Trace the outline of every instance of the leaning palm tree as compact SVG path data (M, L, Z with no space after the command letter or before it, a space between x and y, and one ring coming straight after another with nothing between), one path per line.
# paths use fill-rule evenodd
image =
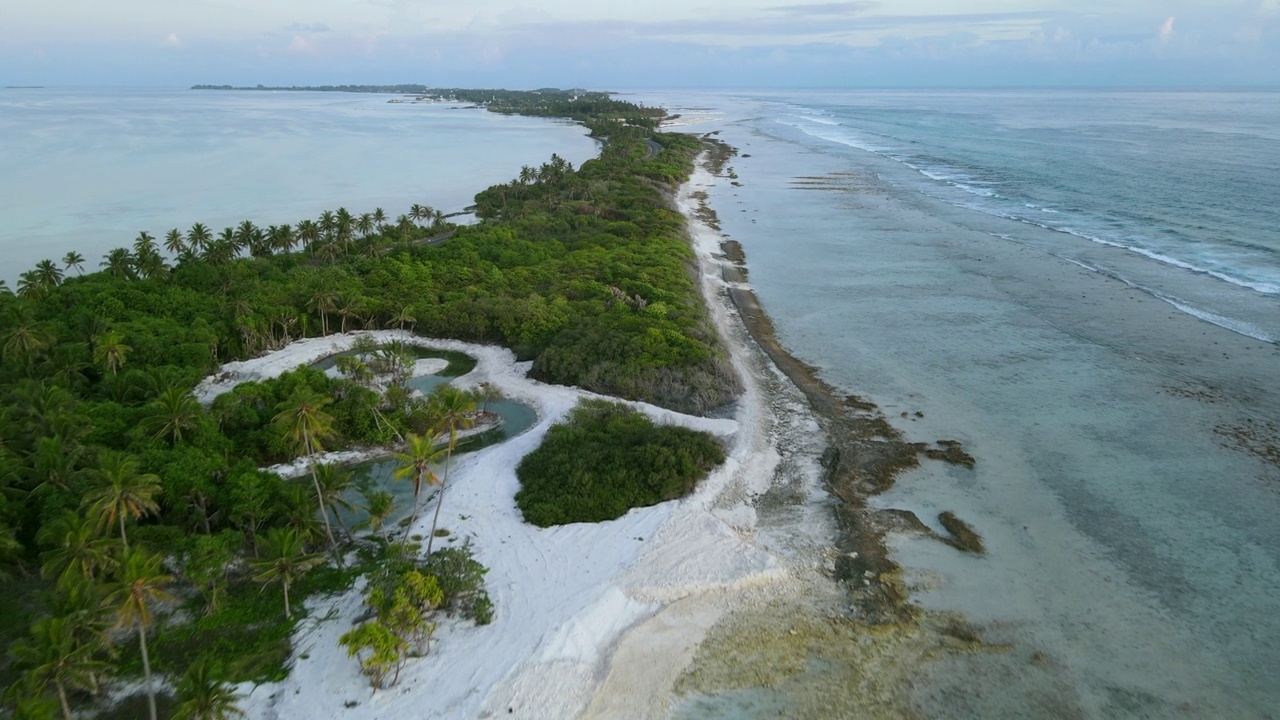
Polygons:
M136 520L160 510L155 498L161 490L161 481L159 475L139 472L139 462L132 457L112 451L103 451L99 461L99 486L84 496L83 504L98 521L100 530L117 523L124 550L128 551L127 533L125 527L126 519Z
M444 454L444 450L437 450L433 437L411 434L406 437L406 448L404 452L397 452L393 454L400 464L393 470L393 480L402 480L407 479L412 482L414 491L414 500L409 522L409 528L416 522L420 506L420 497L423 486L427 484L434 485L440 483L440 477L435 473L434 468ZM406 532L405 538L406 544L410 533Z
M153 620L152 606L158 603L172 601L172 596L163 589L172 581L172 577L162 573L162 557L139 549L126 553L123 558L119 575L113 584L104 602L109 607L114 608L117 616L116 629L137 628L149 704L150 720L157 720L154 686L151 681L151 670L146 637L146 632Z
M445 469L442 479L426 553L430 555L447 484L452 454L456 446L460 430L473 426L475 421L472 415L476 408L474 396L450 385L442 385L431 395L430 404L435 414L439 419L439 429L449 437L446 448Z
M395 496L389 492L373 487L370 483L360 486L360 491L365 503L363 508L366 514L366 519L355 525L352 530L360 530L366 528L379 532L382 536L384 543L390 544L386 529L386 522L391 516L395 509Z
M202 659L192 664L179 682L177 688L178 705L172 720L228 720L246 715L237 705L243 696L233 690L231 685L221 680L211 665L206 660Z
M293 619L288 590L295 581L322 561L321 554L307 554L304 541L294 528L271 528L267 533L263 545L263 557L251 563L255 573L254 580L264 584L278 582L282 584L286 619Z
M344 497L353 485L351 472L330 463L320 463L313 468L315 473L325 511L332 510L334 518L349 537L350 533L339 511L344 509L349 512L353 510L353 505Z
M68 270L75 268L78 274L83 274L83 263L86 261L83 255L75 251L69 251L63 258L64 267Z
M324 520L325 531L331 546L336 546L323 494L312 459L315 453L323 450L322 442L333 435L333 417L323 410L332 403L333 399L302 386L277 406L277 414L273 420L274 425L308 458L319 510Z
M51 685L56 689L64 720L73 720L68 694L69 690L91 690L95 684L94 675L106 666L93 658L94 647L77 642L74 622L68 617L42 617L32 624L28 636L20 639L10 646L9 654L18 666L27 668L26 678L29 690L38 694Z

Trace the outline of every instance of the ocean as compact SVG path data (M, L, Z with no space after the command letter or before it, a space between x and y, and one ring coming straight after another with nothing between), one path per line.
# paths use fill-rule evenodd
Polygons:
M45 257L58 261L70 250L83 254L91 270L112 247L130 246L141 230L161 239L166 231L202 222L215 232L248 219L260 226L297 222L343 206L356 215L382 207L392 220L417 202L451 213L464 209L480 189L514 179L522 165L540 165L557 152L575 165L596 155L598 146L581 127L562 121L499 115L446 103L388 103L399 96L312 92L196 91L184 89L0 89L0 256L5 260L0 276L12 288L18 275Z
M930 461L872 500L876 507L910 511L941 534L940 512L952 511L985 538L987 554L972 556L917 534L892 535L891 546L921 607L963 613L998 650L937 661L911 696L923 716L954 718L1280 718L1280 469L1280 94L1265 92L966 91L637 92L638 99L670 108L685 132L711 133L739 150L709 194L724 234L745 248L750 281L784 344L838 390L869 399L913 441L959 440L977 460L974 470ZM739 707L724 717L755 717Z

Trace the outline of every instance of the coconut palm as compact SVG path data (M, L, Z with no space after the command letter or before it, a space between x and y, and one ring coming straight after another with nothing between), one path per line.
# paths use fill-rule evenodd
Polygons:
M310 462L315 453L323 450L322 442L333 435L333 417L323 410L334 401L330 398L305 387L301 387L279 404L273 422L279 431L283 432L308 459L319 509L324 521L325 530L331 546L336 545L329 520L323 493L318 480L314 463Z
M473 426L475 421L472 415L476 409L474 397L470 394L450 385L441 385L431 396L430 403L433 413L439 420L439 429L448 435L445 460L445 468L434 514L431 534L428 538L427 555L430 555L447 484L452 454L456 446L459 430Z
M322 335L328 335L327 314L335 311L340 297L338 293L334 291L325 289L321 289L316 291L307 302L307 307L317 312L320 316L322 327Z
M110 275L114 277L130 279L134 277L134 258L127 248L115 248L107 253L100 265Z
M346 493L352 486L352 473L331 463L321 463L314 467L322 501L324 507L333 511L333 515L342 529L349 535L349 532L338 510L343 509L349 512L354 509L352 505L345 497Z
M336 229L336 217L332 210L326 210L322 212L318 222L319 229L326 239L332 239Z
M31 624L28 636L20 639L10 646L9 655L19 667L25 667L28 687L33 693L40 693L51 684L55 688L62 711L64 720L72 720L72 714L68 694L71 690L89 690L95 688L94 674L103 669L105 664L93 658L94 646L77 643L74 620L62 617L42 617Z
M142 231L135 240L133 246L135 256L143 256L155 253L159 250L156 244L154 237L147 232Z
M166 235L164 244L164 248L169 252L176 257L182 254L188 247L185 239L181 231L176 228L172 228Z
M372 216L374 224L380 233L385 225L387 218L385 211L380 206L373 211Z
M43 259L36 264L35 271L40 280L48 287L55 287L61 284L64 277L63 271L52 259Z
M114 609L117 616L116 629L137 628L149 704L150 720L157 720L155 689L151 681L151 671L146 632L153 619L152 606L158 603L172 601L172 596L163 589L172 581L172 577L162 573L162 557L138 549L124 554L119 575L112 585L104 602L106 606Z
M366 238L373 234L375 227L374 217L372 213L362 213L357 219L355 223L357 231L361 234L362 238Z
M50 346L55 340L37 320L28 303L17 304L15 303L5 312L4 323L8 330L4 339L3 352L5 357L30 358L33 354Z
M296 233L304 248L308 250L313 250L315 243L320 239L320 227L313 221L308 219L298 222L296 229Z
M161 491L161 481L159 475L139 472L139 462L134 458L117 452L105 451L100 455L98 472L99 486L84 496L83 504L98 521L100 530L118 523L123 548L128 552L128 544L125 524L127 519L136 520L159 511L155 497Z
M236 717L244 717L246 713L237 706L243 696L235 692L231 685L221 680L218 674L206 660L202 659L192 664L177 685L177 695L178 705L173 716L173 720L229 720Z
M251 246L255 238L259 231L254 224L248 220L244 220L232 231L231 236L232 243L238 253Z
M132 348L123 342L123 338L119 332L112 330L96 339L93 354L95 362L101 363L110 374L114 376L124 364Z
M412 330L413 325L416 324L416 319L413 315L411 306L407 305L402 308L391 318L390 322L395 323L402 331L407 323Z
M115 541L101 536L97 523L76 512L66 511L61 517L41 528L38 540L53 547L41 555L41 572L44 578L65 580L74 576L93 580L117 565Z
M263 543L263 557L251 563L255 573L254 580L264 584L278 582L282 584L286 619L292 619L292 613L288 590L295 581L322 561L322 555L307 553L303 539L294 528L271 528L267 533Z
M20 273L17 284L17 295L24 298L33 299L38 299L44 297L47 293L49 286L45 279L41 277L37 270L30 270Z
M142 422L142 427L156 438L166 438L172 447L182 441L184 434L196 429L201 413L201 406L184 386L177 385L166 387L149 405L150 413Z
M365 502L364 507L366 519L354 526L352 530L360 530L366 528L379 532L382 536L385 543L389 543L385 525L395 509L395 496L391 493L374 487L370 484L365 484L360 487L361 494Z
M434 438L410 433L406 438L406 447L404 452L397 452L393 455L400 463L393 471L393 480L402 480L407 479L412 482L414 491L414 500L409 522L410 528L416 521L420 506L420 499L423 486L439 484L440 478L433 469L446 452L436 448Z
M201 223L195 223L187 233L187 242L190 249L197 253L202 254L206 248L212 241L213 235L209 228Z

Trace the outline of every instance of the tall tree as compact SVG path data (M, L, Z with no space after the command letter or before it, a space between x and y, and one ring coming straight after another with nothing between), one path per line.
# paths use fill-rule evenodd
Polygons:
M106 605L115 610L117 617L116 628L136 628L138 634L148 697L150 720L157 720L155 689L152 683L150 662L147 643L147 629L153 622L152 606L158 603L172 601L172 596L163 589L172 581L171 577L162 573L162 557L139 550L125 553L119 576L113 584L105 600Z
M124 343L122 335L118 331L110 330L96 340L93 352L95 362L101 363L111 375L116 375L125 362L132 348Z
M115 542L101 536L96 522L76 512L66 511L54 521L43 526L38 535L40 542L52 548L41 555L42 564L41 571L45 578L64 580L72 576L95 580L117 565Z
M304 540L294 528L271 528L264 539L261 558L251 563L255 572L254 580L264 584L278 582L282 585L286 618L293 619L289 595L290 588L295 581L322 561L322 555L307 553Z
M127 248L120 247L113 249L106 254L100 265L109 275L119 278L132 279L134 275L134 258Z
M183 235L181 231L177 228L173 228L166 234L164 246L166 250L172 254L175 258L181 255L188 247Z
M456 446L459 431L474 425L475 398L470 394L450 385L441 385L432 395L429 402L433 409L435 416L439 418L441 431L447 434L448 439L446 448L445 469L433 518L432 531L428 538L427 555L430 556L447 484L452 454Z
M404 452L397 452L393 455L399 463L393 472L393 480L409 480L413 483L414 500L409 523L410 528L416 521L420 506L420 497L423 486L428 484L435 485L441 480L434 470L434 465L444 456L444 451L436 449L434 437L411 434L406 437L406 448ZM405 537L406 544L410 534L407 531Z
M195 223L187 233L187 240L189 248L198 254L202 254L213 239L213 235L210 229L201 223Z
M113 451L105 451L100 455L98 471L99 481L98 487L85 494L83 503L97 519L100 528L118 525L123 547L128 552L128 541L125 527L126 519L136 520L160 510L155 498L161 490L161 481L159 475L139 472L139 462L133 457Z
M55 287L61 284L64 277L62 269L51 259L43 259L36 264L35 269L37 275L47 287Z
M105 664L94 659L92 647L78 643L71 618L46 617L34 621L27 636L18 640L9 649L10 656L18 666L26 668L26 679L30 690L38 693L50 685L55 688L65 720L73 720L68 692L74 690L88 690L94 687L93 674L102 669Z
M323 410L333 402L332 398L318 393L306 387L299 387L290 397L278 404L273 422L278 429L285 434L308 459L319 508L330 544L336 546L323 495L316 472L313 459L315 454L323 449L322 443L333 435L333 417Z

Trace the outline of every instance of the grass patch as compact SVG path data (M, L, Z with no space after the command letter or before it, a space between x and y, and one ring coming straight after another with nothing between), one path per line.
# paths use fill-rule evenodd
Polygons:
M551 427L542 445L523 459L516 471L523 488L514 497L527 522L541 526L615 519L632 508L648 506L687 495L708 472L726 459L723 446L710 434L684 428L655 425L648 417L620 403L598 400L582 401L570 414L567 422Z

